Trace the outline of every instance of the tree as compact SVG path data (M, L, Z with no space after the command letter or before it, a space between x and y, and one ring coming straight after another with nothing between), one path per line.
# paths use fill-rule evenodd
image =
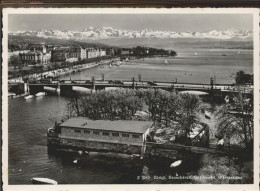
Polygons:
M176 52L172 50L170 52L171 57L172 56L177 56L177 52Z
M236 84L242 85L243 84L253 84L253 75L247 74L243 71L238 71L240 72L237 72L235 76L235 80Z
M217 114L219 120L218 129L218 135L222 136L226 136L229 140L233 139L240 143L241 143L247 148L251 148L253 143L253 107L253 95L249 93L248 92L248 87L244 86L242 87L244 88L237 88L238 94L234 95L233 102L226 103L226 104L222 106L218 109Z
M13 66L15 70L17 67L19 67L17 68L22 67L22 61L20 57L21 56L14 55L10 57L9 62L10 66Z
M181 94L180 96L180 100L179 121L183 130L185 130L186 136L191 132L198 119L197 119L196 115L195 115L198 110L200 110L201 103L202 103L200 98L197 96L189 94Z

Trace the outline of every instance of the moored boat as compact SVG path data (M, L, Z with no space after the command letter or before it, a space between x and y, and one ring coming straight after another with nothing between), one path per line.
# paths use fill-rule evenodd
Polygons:
M57 181L47 178L32 178L31 180L33 184L45 184L56 185L59 183Z
M26 101L28 99L32 99L33 97L33 95L27 95L29 96L25 96Z
M13 98L15 95L16 97L16 94L11 92L8 92L8 97Z
M45 94L45 92L38 92L35 96L38 97L46 95Z

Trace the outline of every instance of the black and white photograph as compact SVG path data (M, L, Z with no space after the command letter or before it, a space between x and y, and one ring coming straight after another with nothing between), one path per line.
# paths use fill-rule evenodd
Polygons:
M125 189L133 186L162 185L156 190L173 190L174 186L187 186L190 190L199 186L203 189L216 186L254 191L259 189L259 25L259 9L108 9L102 8L80 9L47 9L26 8L22 9L3 9L3 65L2 85L3 170L4 186L10 190L22 190L23 186L29 190L35 187L57 190L61 186L70 190L74 185L86 187L92 185L109 186L122 185ZM110 189L114 187L99 187Z

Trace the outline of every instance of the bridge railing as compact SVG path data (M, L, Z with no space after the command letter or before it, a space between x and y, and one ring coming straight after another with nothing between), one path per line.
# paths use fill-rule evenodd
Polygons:
M135 87L141 87L148 88L146 87L157 88L169 88L178 89L197 90L211 90L211 87L208 83L207 85L203 84L188 83L182 84L175 83L161 84L159 84L164 82L156 82L155 85L148 84L148 82L143 81L141 82L134 82ZM93 83L89 80L54 80L51 82L45 82L29 83L32 84L37 84L41 85L46 84L56 84L61 83L59 84L74 85L88 85ZM131 81L123 81L121 80L122 83L110 82L109 81L95 80L94 82L96 86L101 86L103 85L121 87L127 87L132 85L134 83ZM226 84L221 85L220 83L218 87L214 85L213 90L225 91L234 92L238 92L234 87L234 85L229 84L229 86ZM253 92L253 88L250 88L247 92L252 93ZM112 80L115 81L117 80Z

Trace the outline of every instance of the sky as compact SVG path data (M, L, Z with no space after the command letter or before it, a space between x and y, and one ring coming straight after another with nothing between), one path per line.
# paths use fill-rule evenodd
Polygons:
M243 29L248 29L253 30L253 16L250 14L155 14L142 15L138 14L122 14L118 15L108 14L14 14L9 16L8 20L9 32L12 32L28 30L36 31L44 29L45 30L63 30L80 31L91 26L96 27L112 27L118 29L138 30L147 29L151 29L163 31L167 31L186 32L190 31L195 32L202 32L212 30L225 30L230 28Z

